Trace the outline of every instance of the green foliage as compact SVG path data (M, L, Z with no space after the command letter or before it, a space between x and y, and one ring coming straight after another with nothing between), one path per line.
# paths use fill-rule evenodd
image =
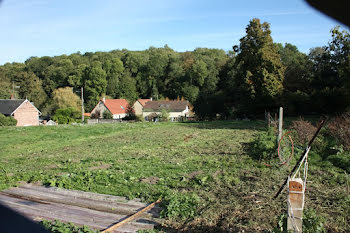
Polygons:
M302 232L311 233L323 233L327 232L324 225L325 221L324 217L319 216L315 210L311 208L307 208L309 209L304 209L303 213L303 215L304 213L303 220ZM277 227L276 227L270 232L273 233L283 233L287 232L287 214L281 214L278 219Z
M252 143L251 149L251 153L253 157L253 158L261 160L269 160L273 158L273 157L277 155L277 140L276 135L274 131L274 128L270 128L266 131L260 132Z
M234 82L238 89L236 102L240 109L240 111L253 113L262 112L266 109L270 109L276 107L276 98L282 93L283 85L283 77L284 67L281 62L281 59L276 46L273 42L269 24L265 22L261 24L259 19L252 19L246 29L246 36L240 39L240 50L237 56L236 61L237 71Z
M333 155L330 155L328 158L329 161L332 162L333 165L343 169L344 170L349 173L350 173L350 152L347 152L341 151Z
M54 107L53 99L55 90L66 87L73 87L74 92L81 87L85 87L85 106L88 113L97 103L105 93L113 98L125 98L131 101L141 98L165 98L174 99L183 97L190 102L199 113L201 119L215 119L217 114L226 119L238 115L255 115L281 105L285 106L285 113L289 115L309 113L340 113L350 106L350 82L348 78L350 73L349 54L349 32L338 27L332 29L330 42L326 46L311 49L309 55L301 53L294 45L287 43L283 45L273 43L269 23L262 23L257 19L252 19L246 29L246 34L240 41L240 45L227 52L220 49L197 48L193 51L177 52L166 46L159 48L151 47L143 51L114 50L109 52L88 52L84 54L77 53L52 57L31 57L23 63L10 63L0 66L0 98L10 99L13 83L21 89L15 89L15 95L21 98L28 98L45 115L52 115L56 109L65 107Z
M170 115L168 110L163 108L161 111L160 121L161 120L163 122L167 122L169 121L169 117Z
M53 115L53 120L57 122L59 124L68 124L72 123L77 122L78 118L79 120L81 116L80 114L82 114L74 108L71 107L67 108L57 109L54 116Z
M19 81L20 79L20 84L19 95L24 99L26 98L32 102L33 102L36 107L40 109L44 104L47 99L47 96L42 87L42 81L33 73L23 72L21 72L17 74Z
M303 232L308 233L325 233L326 231L325 226L324 228L325 219L316 212L317 211L311 208L307 208L309 209L304 210L303 217Z
M47 230L53 233L97 233L98 231L93 230L86 226L80 227L75 225L71 223L64 223L57 220L53 221L44 220L40 222Z
M103 118L106 119L113 119L113 116L110 111L106 110L103 112Z
M200 199L196 194L192 193L181 193L170 191L163 194L161 205L164 209L160 212L162 217L167 217L171 219L176 218L187 219L191 219L196 216L196 207L199 205Z
M7 117L0 113L0 126L16 126L17 122L17 120L12 117Z
M87 109L91 109L96 105L99 100L99 98L101 95L106 93L107 82L106 78L107 74L106 73L102 68L101 62L95 62L85 69L83 78L84 84L84 93L87 99L90 99L87 103Z

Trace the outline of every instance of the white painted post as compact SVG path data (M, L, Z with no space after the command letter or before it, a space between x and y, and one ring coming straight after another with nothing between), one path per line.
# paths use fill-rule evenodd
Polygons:
M288 197L288 211L287 228L288 233L290 230L297 233L302 233L302 221L304 202L304 184L301 178L293 178L295 179L290 179L288 183L288 192L289 190Z
M278 137L278 142L276 143L280 143L279 142L282 137L282 133L283 119L283 109L284 108L280 107L279 112L279 122Z

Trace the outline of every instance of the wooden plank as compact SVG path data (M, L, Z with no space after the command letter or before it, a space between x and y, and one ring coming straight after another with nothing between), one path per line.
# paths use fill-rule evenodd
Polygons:
M127 206L133 206L141 208L143 208L147 206L147 204L140 202L140 199L128 200L126 198L117 196L87 192L75 190L71 190L63 189L55 187L48 187L29 184L24 185L19 188L22 188L40 191L47 193L51 193L56 194L79 198L88 200L99 201L104 201L106 202L115 204L115 202L119 203L121 204L117 206L122 206L123 204L127 204ZM160 214L161 208L157 206L156 206L147 212L151 214L156 218L160 218Z
M102 233L111 232L116 229L119 228L123 227L122 226L135 219L139 216L142 215L143 212L145 212L150 209L154 207L156 204L161 202L161 200L160 199L155 202L144 208L138 212L127 218L121 221L120 221L112 226L101 232Z
M4 195L0 195L0 201L4 204L33 219L38 220L38 218L52 220L56 219L65 222L71 222L78 225L85 225L99 230L104 229L113 224L116 219L122 219L127 217L125 216L118 215L91 210L75 206L70 206L62 204L52 203L37 203L26 200L19 199L11 197ZM149 224L139 223L133 222L117 230L123 232L135 232L140 229L153 229L153 225Z
M127 200L125 197L115 196L111 195L94 193L81 191L77 190L71 190L54 187L50 187L35 185L29 183L21 186L21 188L31 189L52 193L58 193L64 195L68 195L73 197L84 198L90 199L98 201L101 200L114 202L123 203L128 203L128 204L137 206L141 207L145 207L146 205L147 204L141 202L140 199Z
M73 205L86 208L97 210L105 212L114 213L125 215L129 215L134 213L141 209L143 209L138 206L130 205L126 203L115 203L107 201L92 201L88 199L84 198L70 197L72 196L57 194L59 193L50 193L42 191L35 190L29 189L24 189L19 187L17 188L13 188L6 190L2 191L2 193L8 194L19 198L24 197L33 201L40 202L52 202L65 204L69 205Z

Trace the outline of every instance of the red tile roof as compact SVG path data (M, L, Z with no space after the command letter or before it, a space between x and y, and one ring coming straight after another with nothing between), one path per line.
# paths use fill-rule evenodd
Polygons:
M109 110L112 114L122 114L126 113L126 111L128 107L128 103L126 99L106 99L104 103L105 105Z
M145 106L146 102L151 101L151 99L138 99L139 103L143 106Z

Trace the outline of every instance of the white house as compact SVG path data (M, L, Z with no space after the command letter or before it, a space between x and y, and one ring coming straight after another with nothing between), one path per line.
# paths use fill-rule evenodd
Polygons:
M105 111L109 111L112 115L114 120L115 119L119 119L123 118L127 116L127 110L129 105L126 99L107 99L103 98L95 107L91 112L91 117L92 117L97 114L98 118L102 118Z
M166 110L169 114L169 117L171 121L176 121L182 117L189 117L190 112L189 107L189 102L187 101L149 101L144 105L143 112L143 116L145 120L149 120L149 121L161 115L162 111L162 110Z

